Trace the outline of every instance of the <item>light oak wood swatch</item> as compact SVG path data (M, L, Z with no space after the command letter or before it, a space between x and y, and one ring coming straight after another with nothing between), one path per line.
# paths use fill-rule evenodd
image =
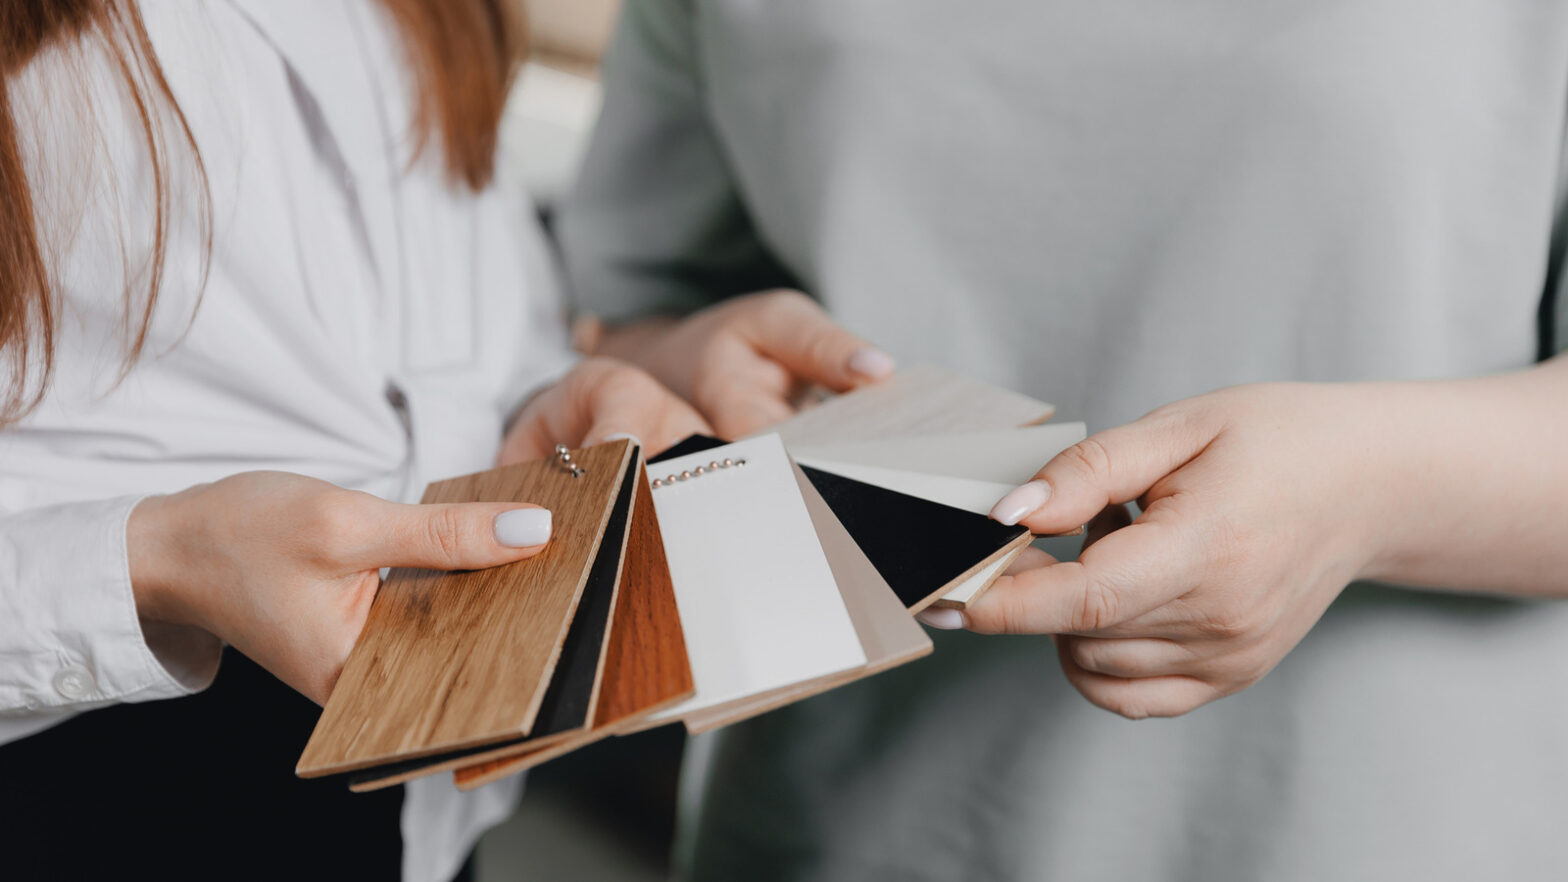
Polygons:
M349 786L352 792L370 792L442 771L449 771L507 751L537 750L567 740L587 731L592 724L619 592L636 488L644 479L640 469L641 457L637 455L629 465L597 553L533 727L528 735L497 742L493 748L471 747L378 766L352 774Z
M878 439L906 435L929 435L1011 428L1047 422L1055 412L1052 405L1009 391L956 375L933 366L920 366L900 371L887 379L825 401L766 431L778 433L789 448L840 442Z
M575 478L552 458L431 484L424 502L523 501L539 504L554 512L550 546L533 558L490 569L458 573L402 569L393 571L380 589L363 630L298 765L297 774L310 778L525 736L532 727L632 453L632 443L621 441L572 452L586 473Z
M471 789L526 769L625 730L630 723L691 696L695 690L651 491L645 477L639 473L637 496L610 640L606 651L601 688L592 730L554 745L521 753L515 751L464 766L453 777L460 789Z
M684 718L687 728L693 734L717 729L892 668L932 653L932 640L910 614L828 506L824 499L797 465L795 470L804 500L868 661L864 667L813 682L742 700Z

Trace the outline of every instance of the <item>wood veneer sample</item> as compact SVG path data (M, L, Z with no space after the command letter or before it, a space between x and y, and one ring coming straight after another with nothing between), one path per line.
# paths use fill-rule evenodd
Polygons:
M1002 525L988 517L807 467L805 473L868 558L911 612L918 612L995 561L1031 541L1027 527Z
M865 667L826 679L757 696L684 718L688 730L694 734L720 728L875 674L930 654L933 646L930 637L914 619L799 467L795 468L801 492L868 660Z
M530 559L484 570L454 573L407 569L394 570L380 588L364 628L298 764L296 773L309 777L349 771L527 735L534 724L632 453L632 443L620 441L573 452L573 460L586 471L576 478L552 458L434 483L426 491L423 502L528 501L553 511L552 540L544 551Z
M535 723L527 736L501 741L492 746L471 747L378 766L352 776L349 788L355 792L367 792L470 764L478 754L492 754L497 748L537 749L566 739L589 728L598 694L605 653L612 622L635 489L640 478L640 457L634 457L628 467L589 575Z
M1001 429L1046 422L1054 413L1054 406L1014 392L958 376L934 366L920 366L897 372L892 377L833 398L809 408L765 432L777 432L788 447L885 438L904 435L926 435Z
M650 486L639 471L634 509L623 571L592 729L547 747L501 752L458 770L453 777L460 789L471 789L531 767L621 731L640 718L690 697L695 690Z

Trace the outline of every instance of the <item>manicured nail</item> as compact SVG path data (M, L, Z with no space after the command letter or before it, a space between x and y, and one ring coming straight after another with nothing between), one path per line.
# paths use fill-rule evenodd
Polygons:
M510 547L530 547L544 544L550 539L552 525L552 515L548 509L520 509L503 512L495 518L494 527L495 538L502 545Z
M887 354L876 348L867 347L859 350L850 359L848 365L851 371L866 377L874 379L880 379L890 375L894 372L896 366L894 360Z
M1005 525L1014 525L1043 506L1050 497L1050 487L1046 482L1037 480L1025 484L1009 492L997 502L990 512L990 517Z
M966 627L965 617L961 611L948 608L930 608L917 614L917 619L928 626L941 630L958 630Z
M603 439L605 443L621 440L627 440L639 447L643 446L638 436L628 432L615 432L608 435Z

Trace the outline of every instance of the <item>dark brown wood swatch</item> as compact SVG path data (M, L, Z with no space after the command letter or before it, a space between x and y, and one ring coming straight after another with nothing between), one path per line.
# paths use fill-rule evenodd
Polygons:
M587 472L576 478L552 459L512 466L432 484L425 493L424 502L503 501L534 502L553 511L552 540L545 550L531 559L484 570L456 573L403 569L393 571L381 587L360 637L296 768L304 778L344 772L527 735L533 726L632 453L631 442L621 441L573 452L573 457Z
M455 780L461 789L470 789L530 767L623 730L649 714L688 698L695 690L652 495L646 478L639 475L636 500L613 622L592 730L553 745L518 755L501 756L456 771Z

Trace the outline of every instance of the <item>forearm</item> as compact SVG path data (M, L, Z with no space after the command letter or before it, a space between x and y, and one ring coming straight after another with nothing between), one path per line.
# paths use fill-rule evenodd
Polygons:
M1568 431L1568 360L1558 358L1529 370L1483 378L1417 383L1370 384L1357 388L1366 454L1385 462L1386 478L1368 491L1384 495L1379 521L1371 527L1375 552L1364 576L1403 584L1540 597L1568 597Z

